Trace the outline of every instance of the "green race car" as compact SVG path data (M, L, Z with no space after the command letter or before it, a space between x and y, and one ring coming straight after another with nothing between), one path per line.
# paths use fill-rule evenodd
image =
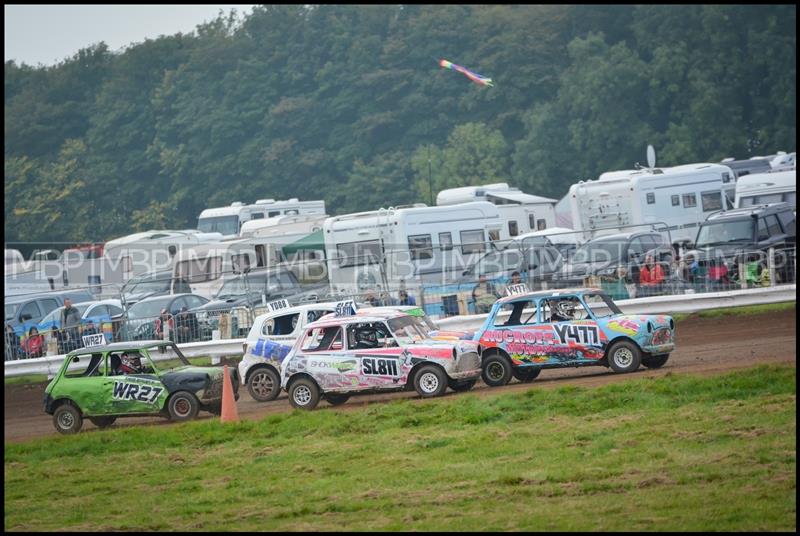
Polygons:
M59 371L45 390L44 411L52 415L55 428L63 434L77 433L81 429L84 417L100 428L110 426L118 417L137 416L163 416L178 422L194 419L200 410L220 414L222 398L223 369L219 367L204 367L191 365L175 344L169 341L150 340L126 342L82 348L68 354ZM238 400L239 377L234 366L229 371L236 399ZM158 363L154 362L154 356L160 357Z

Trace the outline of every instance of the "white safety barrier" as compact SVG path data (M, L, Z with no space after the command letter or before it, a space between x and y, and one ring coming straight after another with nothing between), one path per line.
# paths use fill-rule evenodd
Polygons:
M796 284L780 286L710 293L660 296L615 301L624 314L689 313L705 310L729 307L796 301ZM180 351L187 357L212 357L212 363L218 363L221 357L242 356L244 339L229 339L179 344ZM50 378L57 372L64 360L64 354L50 357L5 361L5 377L39 374L47 374ZM488 314L481 314L446 318L438 321L439 326L448 330L469 331L478 329L487 318ZM154 360L172 359L176 356L170 352L155 355Z

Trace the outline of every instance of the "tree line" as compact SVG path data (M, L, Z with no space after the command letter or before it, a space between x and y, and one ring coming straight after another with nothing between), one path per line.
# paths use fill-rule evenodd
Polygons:
M100 241L151 228L194 228L201 209L263 198L325 199L329 214L339 214L430 200L443 188L504 181L531 194L560 198L573 182L643 162L647 143L656 146L659 165L668 166L796 149L796 9L794 5L533 6L385 5L257 6L247 17L227 12L187 33L149 39L114 52L100 42L51 67L5 62L5 241ZM437 67L441 57L494 79L494 87L477 86L459 73Z

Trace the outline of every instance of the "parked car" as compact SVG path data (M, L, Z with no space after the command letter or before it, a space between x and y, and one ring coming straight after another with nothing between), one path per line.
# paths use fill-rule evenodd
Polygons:
M531 381L537 377L542 369L594 365L609 367L615 372L633 372L642 364L649 368L658 368L664 365L675 347L674 320L668 315L624 315L610 297L598 289L584 288L569 290L526 292L502 298L496 302L483 325L474 335L474 340L484 348L482 356L482 379L488 386L499 386L507 384L512 376L523 382Z
M206 367L192 366L172 341L148 341L116 343L79 349L68 353L59 371L45 389L44 411L52 415L55 429L62 434L73 434L79 432L85 418L100 428L109 427L118 417L145 416L163 416L179 422L193 419L202 410L220 414L223 383L223 369L219 367ZM155 362L152 356L157 352L175 354L175 360ZM238 373L233 369L231 379L236 399L238 399ZM133 368L126 370L122 365L133 360Z
M267 303L284 298L293 304L317 301L321 295L327 293L327 286L316 285L312 287L301 286L293 272L283 267L273 267L273 268L254 270L227 280L213 299L202 306L192 310L197 316L202 333L207 336L218 327L219 314L232 312L233 337L244 336L250 327L250 322L245 320L250 310L263 309ZM243 310L249 310L240 320L238 313Z
M188 282L181 278L175 278L171 270L155 272L134 277L124 286L123 295L125 306L129 307L142 300L150 297L176 294L193 293Z
M69 298L73 303L86 302L95 300L95 296L87 290L70 290L53 292L24 296L17 296L9 297L4 300L5 316L5 323L10 325L21 339L28 334L31 327L37 327L44 317L56 309L64 305L64 299Z
M707 273L709 268L714 263L722 263L727 271L732 277L738 275L738 264L741 260L766 265L769 248L775 249L776 276L782 281L794 281L794 249L796 245L796 211L794 206L788 203L776 203L771 204L750 206L711 214L700 227L693 248L685 256L691 255L698 262L701 272Z
M660 264L664 270L664 275L668 278L674 251L661 233L650 231L636 231L598 237L585 243L577 249L571 259L563 265L555 280L558 286L581 285L588 276L613 276L620 267L624 267L631 281L639 282L639 269L644 264L647 254L652 254L656 263Z
M529 237L523 240L513 240L504 249L487 253L481 257L472 265L464 271L458 281L459 285L468 284L473 284L484 276L494 285L506 285L509 281L513 272L518 272L522 280L533 287L552 281L561 268L563 260L558 248L547 243L547 237Z
M74 304L81 316L79 336L85 331L93 330L97 333L102 332L108 342L112 342L121 325L124 312L120 300L111 299L99 301L78 303ZM68 341L61 329L61 314L64 309L63 306L52 311L40 321L37 327L40 334L44 335L49 334L58 340L58 353L63 354L67 351L81 347L83 343L80 339L76 341Z
M281 371L281 387L286 390L292 407L311 410L317 406L321 397L334 406L346 402L352 394L414 389L422 398L442 395L448 386L457 391L470 390L481 374L479 348L476 342L464 340L431 340L412 316L400 311L378 311L373 313L355 314L340 313L340 316L326 317L308 325L285 359Z
M121 338L128 340L141 340L158 338L156 333L157 323L162 310L166 310L172 321L170 327L171 331L178 327L175 323L181 310L186 306L188 314L192 315L191 310L199 307L208 302L207 298L192 294L174 294L172 295L151 297L143 300L130 307L126 314L126 321L121 333ZM192 327L193 331L187 340L176 340L176 342L189 342L189 340L196 340L200 337L199 325L194 316L188 316L195 319ZM173 335L173 340L177 339Z

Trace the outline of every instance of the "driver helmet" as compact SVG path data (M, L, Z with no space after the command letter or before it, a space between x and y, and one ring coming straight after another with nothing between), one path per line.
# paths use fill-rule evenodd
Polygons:
M573 318L575 313L576 305L573 300L560 300L556 305L556 311L561 317L568 318Z
M141 371L141 362L139 354L129 354L126 352L121 355L121 363L126 373L127 372L137 372Z
M368 328L357 328L355 331L355 335L356 343L366 343L372 346L377 345L378 343L377 335L374 329Z

